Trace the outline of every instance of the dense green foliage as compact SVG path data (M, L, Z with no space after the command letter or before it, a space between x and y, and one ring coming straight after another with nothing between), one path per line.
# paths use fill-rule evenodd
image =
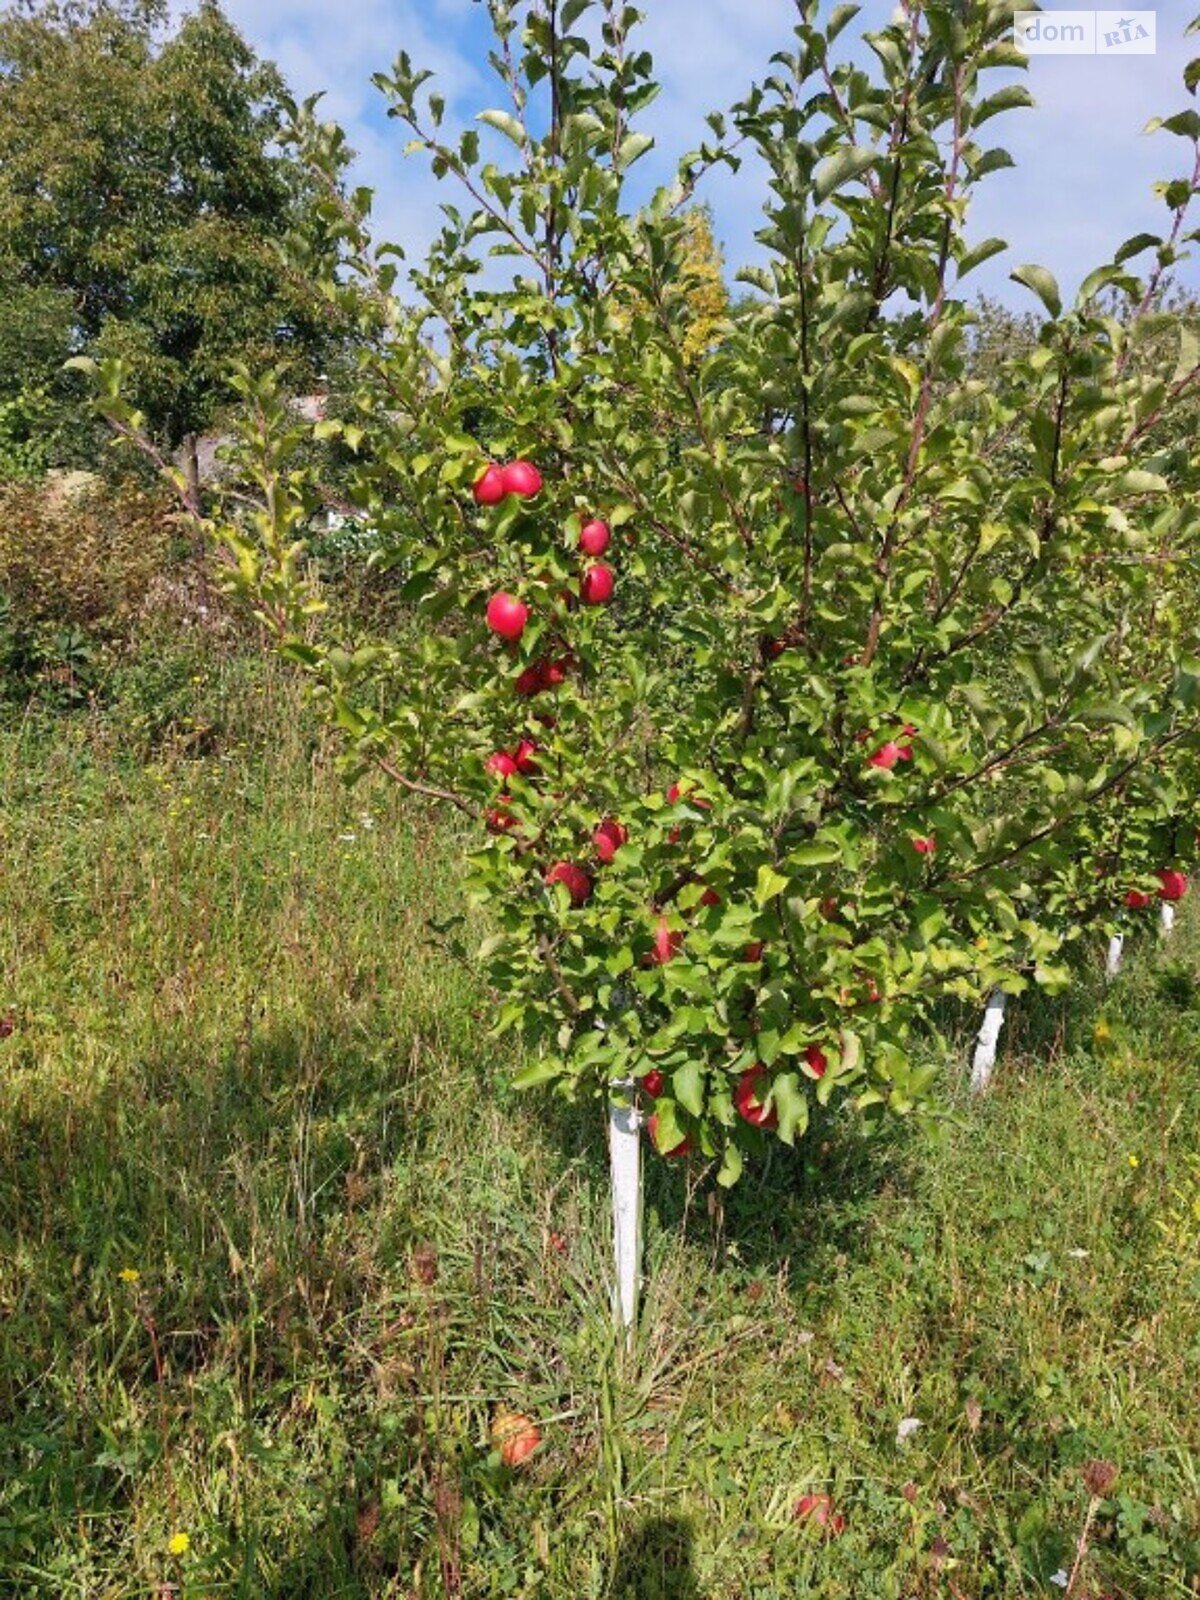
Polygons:
M285 272L275 243L309 214L313 197L297 164L276 147L285 90L277 72L259 61L212 0L166 33L167 7L156 0L90 0L84 5L33 2L0 12L0 469L14 476L52 464L92 464L96 444L78 403L81 385L61 374L65 359L80 354L118 359L156 442L172 447L208 426L225 395L229 359L292 359L292 383L300 388L325 359L330 325L305 284Z
M706 1209L673 1167L650 1172L647 1221L650 1289L632 1359L614 1363L600 1120L510 1092L510 1057L486 1043L476 1018L488 997L426 934L461 901L460 839L379 782L348 792L336 778L333 749L280 670L193 657L174 688L163 648L125 688L122 717L27 718L0 733L0 833L8 914L0 929L0 1591L30 1600L143 1597L172 1582L188 1600L224 1593L289 1600L562 1600L867 1600L871 1596L1043 1600L1072 1559L1089 1501L1081 1470L1095 1456L1116 1464L1074 1596L1184 1597L1200 1573L1196 1451L1200 965L1193 922L1169 963L1140 943L1097 1028L1096 990L1017 1007L1017 1038L993 1097L934 1139L912 1127L866 1144L831 1126ZM219 736L207 757L136 761L139 709L172 694ZM505 1474L488 1449L488 1418L500 1402L535 1414L545 1442L521 1474ZM803 1492L831 1492L848 1526L832 1540L790 1514ZM905 1417L922 1425L897 1446Z
M395 265L371 251L365 197L341 196L337 235L353 273L310 260L333 307L367 333L351 416L300 429L271 374L245 373L244 471L262 505L223 520L239 587L311 678L358 771L375 768L493 828L474 857L473 882L500 922L483 953L501 1019L539 1047L522 1080L606 1095L614 1082L661 1073L655 1140L664 1152L690 1137L733 1182L773 1121L791 1143L827 1103L872 1119L920 1106L937 1069L928 1046L946 1002L1069 982L1074 941L1195 854L1200 693L1196 597L1200 445L1191 426L1200 362L1194 318L1163 299L1172 271L1194 245L1200 120L1188 111L1162 125L1187 150L1185 175L1163 185L1164 233L1137 236L1087 278L1072 306L1043 267L1016 269L1038 308L1027 338L973 353L969 271L1003 246L966 235L972 192L1010 157L988 143L996 116L1029 102L1019 85L990 89L993 73L1020 65L1007 4L908 0L868 41L872 71L838 56L854 7L801 6L794 43L643 210L627 205L625 176L650 143L636 123L656 89L631 8L493 2L497 91L504 103L456 141L442 130L443 102L405 55L378 81L413 148L468 194L415 277L417 314L394 298ZM297 540L319 488L305 446L334 437L360 456L349 490L414 607L415 629L365 638L317 629ZM696 362L688 346L690 273L682 210L709 169L744 141L772 173L755 299ZM533 458L545 475L540 495L476 507L471 492L488 459ZM598 515L612 528L613 604L586 604L579 525ZM335 197L342 140L307 109L294 137ZM495 593L512 592L529 611L520 639L503 645L484 620ZM598 857L596 829L608 818L629 832L611 864ZM495 774L522 740L535 746L536 771ZM759 1088L755 1118L736 1099L751 1071ZM108 375L109 414L130 423Z

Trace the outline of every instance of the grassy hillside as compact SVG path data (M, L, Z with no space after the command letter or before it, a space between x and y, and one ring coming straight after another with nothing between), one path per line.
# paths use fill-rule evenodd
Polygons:
M23 721L0 734L0 841L6 914L0 928L0 1594L25 1596L552 1597L669 1600L913 1599L1059 1596L1079 1554L1073 1597L1200 1594L1200 1003L1196 923L1186 918L1168 958L1131 944L1128 977L1054 1007L1022 1008L992 1098L975 1108L955 1085L941 1130L896 1132L871 1144L837 1129L718 1197L695 1170L650 1159L647 1226L650 1288L635 1351L621 1358L609 1331L604 1146L597 1118L506 1088L513 1060L486 1039L487 996L429 939L425 920L457 908L456 843L433 817L372 786L346 792L285 681L270 672L216 735L135 761L101 720ZM489 1420L500 1403L537 1416L545 1443L516 1474L489 1451ZM845 1530L792 1515L805 1492L830 1494Z

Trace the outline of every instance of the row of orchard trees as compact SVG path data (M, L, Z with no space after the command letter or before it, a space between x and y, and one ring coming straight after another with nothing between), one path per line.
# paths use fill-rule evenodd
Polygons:
M656 90L631 7L588 0L491 1L498 105L452 139L435 89L404 55L378 82L416 151L461 187L438 242L413 275L420 311L401 307L392 261L371 251L365 201L340 190L340 136L303 108L295 138L326 189L333 250L307 259L332 305L364 335L352 418L317 429L357 452L349 496L378 532L414 619L397 637L330 638L306 587L300 533L319 478L272 374L243 375L245 468L262 492L257 512L220 523L239 584L345 733L351 761L455 808L469 821L471 877L494 922L482 954L500 1021L532 1042L524 1079L600 1096L629 1077L655 1091L654 1143L703 1150L728 1183L768 1137L797 1140L819 1108L905 1115L928 1097L946 1002L1069 982L1074 952L1163 869L1186 871L1195 852L1200 703L1197 615L1200 347L1193 315L1163 308L1172 271L1194 245L1200 116L1188 109L1162 124L1186 155L1182 176L1163 185L1163 234L1132 239L1065 305L1049 272L1029 265L1014 274L1041 306L1033 336L974 353L969 275L1001 242L967 242L974 187L1009 158L989 143L995 115L1028 102L997 70L1020 66L1006 3L904 0L891 23L867 37L873 69L847 63L838 39L857 9L801 0L793 42L644 207L626 203L627 175L649 144L638 118ZM737 165L736 147L756 150L771 175L751 302L698 348L692 329L683 210L714 165ZM106 406L127 422L110 373Z

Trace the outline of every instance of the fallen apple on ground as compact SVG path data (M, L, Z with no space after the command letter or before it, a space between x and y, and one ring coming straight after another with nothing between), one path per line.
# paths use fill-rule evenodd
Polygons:
M496 1411L492 1422L491 1441L505 1465L514 1468L523 1464L541 1444L540 1432L535 1421L526 1414L501 1408Z
M837 1536L844 1532L846 1525L846 1518L842 1513L834 1509L831 1497L824 1493L809 1494L799 1497L793 1508L793 1518L798 1521L807 1521L818 1527L825 1529L827 1536Z

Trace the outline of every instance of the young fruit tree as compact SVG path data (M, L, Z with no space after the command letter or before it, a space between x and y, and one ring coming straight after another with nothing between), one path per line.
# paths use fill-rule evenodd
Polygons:
M629 198L656 87L632 7L593 0L490 1L496 99L466 131L451 133L441 95L405 54L377 81L415 156L456 186L440 236L402 294L395 252L371 246L368 194L344 190L342 134L300 107L293 138L324 189L325 236L302 259L362 338L351 416L307 427L289 409L281 373L243 371L242 483L258 486L257 509L216 518L240 588L346 736L349 764L459 811L472 832L468 871L492 924L479 956L497 1000L496 1026L528 1041L520 1083L603 1100L633 1084L660 1155L711 1158L724 1185L776 1139L793 1145L816 1118L905 1116L930 1100L950 1002L1067 984L1082 934L1195 857L1200 701L1196 592L1200 436L1179 424L1200 388L1196 319L1167 305L1164 289L1195 243L1200 113L1187 109L1160 124L1186 154L1181 175L1162 185L1162 232L1137 235L1088 276L1070 305L1043 266L1015 269L1039 316L1035 335L976 362L970 273L1005 246L968 233L974 189L1011 158L991 141L998 115L1028 104L1007 3L910 0L850 58L840 47L857 7L800 0L792 43L643 204ZM411 626L386 637L341 636L305 580L304 524L322 489L312 437L355 452L349 492L411 608ZM687 215L709 172L745 160L767 171L761 264L738 275L750 291L697 349Z

